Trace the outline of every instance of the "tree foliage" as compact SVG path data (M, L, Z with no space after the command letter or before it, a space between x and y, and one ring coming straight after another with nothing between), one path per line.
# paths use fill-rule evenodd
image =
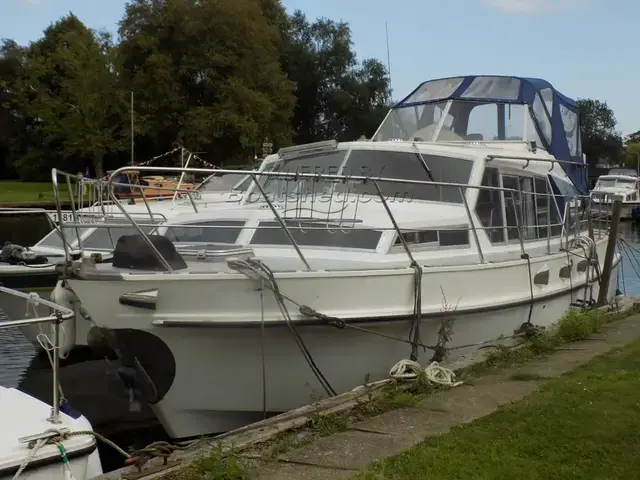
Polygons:
M41 38L25 47L6 39L0 47L0 161L5 164L2 177L17 173L26 180L46 179L52 166L73 172L90 170L99 175L128 161L130 137L130 93L134 93L136 158L148 158L181 144L215 164L249 162L267 138L276 147L331 138L350 140L373 133L388 108L389 88L386 69L374 58L357 63L348 24L327 19L309 20L299 11L289 16L279 0L202 1L198 0L130 0L123 13L117 43L105 34L91 30L71 13L49 26Z
M295 138L296 144L331 138L342 140L354 140L362 135L371 136L387 112L389 101L389 84L386 70L380 62L374 59L367 59L359 66L352 48L351 33L348 24L323 18L310 23L302 12L296 10L290 19L290 34L283 52L283 65L294 85L298 102L295 108L292 122L296 133Z
M616 130L617 123L614 113L605 102L592 99L579 99L577 102L579 106L581 118L581 131L582 149L587 158L589 164L594 165L604 159L610 163L615 163L621 160L623 156L623 142L622 137Z
M235 0L231 2L203 2L196 0L134 0L127 7L120 29L121 40L120 47L126 77L136 95L138 110L142 117L149 143L162 150L174 143L189 145L191 149L203 150L222 160L260 143L266 135L281 144L289 140L289 117L295 101L291 84L280 68L279 59L280 29L268 20L259 0Z

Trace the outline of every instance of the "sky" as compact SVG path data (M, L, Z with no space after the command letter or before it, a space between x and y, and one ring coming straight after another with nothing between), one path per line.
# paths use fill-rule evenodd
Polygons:
M349 22L355 49L360 59L375 57L387 64L385 21L388 27L393 98L397 100L407 95L422 81L449 76L480 74L492 74L539 77L549 81L562 93L572 98L591 98L605 101L614 112L618 122L618 130L625 134L640 130L640 97L636 83L640 77L640 65L636 61L640 38L637 32L640 3L630 0L425 0L282 0L289 12L300 8L310 18L324 17ZM71 11L89 27L116 33L127 0L0 0L0 37L13 39L22 44L38 39L48 25Z

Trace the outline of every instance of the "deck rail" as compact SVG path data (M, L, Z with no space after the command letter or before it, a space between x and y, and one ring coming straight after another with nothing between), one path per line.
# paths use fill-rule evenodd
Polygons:
M398 200L397 196L389 194L389 186L403 186L406 192L435 187L441 199L444 190L456 191L460 201L455 203L464 207L467 224L459 228L445 226L432 228L439 231L460 230L469 236L468 246L473 246L480 262L487 262L481 239L484 231L491 239L490 230L502 231L503 240L492 244L518 244L523 254L531 241L546 241L547 252L551 253L552 244L559 243L559 250L565 250L582 235L589 231L588 222L593 221L594 232L600 237L607 228L607 216L593 212L589 196L568 197L554 192L549 182L544 192L474 184L325 173L303 173L295 171L247 171L199 168L137 166L120 168L113 173L105 186L108 196L128 227L133 226L167 271L172 271L171 266L155 247L144 228L160 227L154 220L153 207L144 194L144 186L134 185L141 190L141 197L152 223L137 223L126 205L119 201L113 188L121 184L114 181L119 173L133 170L155 174L192 175L230 174L247 175L252 179L252 187L233 200L238 205L258 203L273 214L276 226L243 225L240 231L274 228L282 231L306 269L312 269L293 231L322 230L332 233L348 234L362 227L358 214L360 204L375 198L381 205L392 227L366 227L380 231L392 230L411 263L415 260L412 251L416 246L405 241L404 234L418 230L404 226L395 216L391 204ZM66 221L60 213L61 186L66 184L68 193L72 191L70 185L81 178L53 168L52 175L56 203L61 221L59 226L62 234L84 225L71 201L71 221ZM501 211L491 217L490 225L483 224L476 210L477 195L471 195L475 192L492 192L500 197ZM221 229L237 227L218 225L180 225L181 228ZM313 202L322 196L329 207L322 212L314 207ZM120 228L124 226L106 222L94 224L96 228ZM189 204L193 212L200 212L192 197L188 202L182 202L185 209ZM373 185L373 189L362 192L363 186ZM166 187L167 191L178 192L177 188ZM166 227L168 222L164 218L160 224ZM525 212L526 204L533 210ZM246 248L247 244L240 244L236 247ZM211 203L205 208L216 208ZM495 217L498 221L495 226L492 222ZM69 242L65 240L65 253ZM400 194L400 201L407 200ZM523 157L526 162L533 160Z
M51 323L53 327L53 340L51 341L52 361L52 404L51 415L48 420L54 424L60 423L60 403L61 399L59 383L59 360L60 334L62 323L67 320L73 319L75 314L72 310L51 301L37 297L34 298L31 294L5 287L0 284L0 294L13 296L25 299L26 302L34 302L49 307L52 311L50 315L16 320L8 320L0 321L0 329L3 329L34 325L39 325Z

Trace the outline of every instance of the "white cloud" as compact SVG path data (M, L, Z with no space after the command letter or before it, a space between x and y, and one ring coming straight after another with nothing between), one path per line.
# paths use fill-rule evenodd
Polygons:
M489 8L500 10L513 13L524 13L545 11L564 10L576 7L584 2L584 0L484 0L484 4Z

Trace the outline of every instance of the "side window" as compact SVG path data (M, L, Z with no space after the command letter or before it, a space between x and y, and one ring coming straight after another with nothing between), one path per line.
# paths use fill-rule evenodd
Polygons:
M476 212L491 242L494 243L504 242L504 225L502 207L502 196L500 190L480 189L476 206ZM499 174L497 168L487 167L485 170L482 182L482 186L495 187L499 187Z
M165 235L173 242L183 242L226 243L232 244L235 243L245 223L244 221L214 221L210 222L204 222L189 224L170 226Z
M436 247L461 246L469 246L469 236L468 225L462 225L449 230L429 230L419 231L401 232L402 237L408 245L420 245ZM402 246L402 240L398 236L393 246Z
M551 192L546 178L534 177L517 177L504 175L503 180L503 187L516 190L516 192L505 192L506 214L508 236L509 240L518 239L520 234L523 241L539 239L547 238L549 225L551 236L557 236L561 234L563 226L559 216L556 204L552 197L545 195Z
M549 193L546 178L535 178L534 183L536 195L536 211L538 230L538 238L545 238L550 230L550 226L551 222L549 206L550 204L548 196L544 196Z
M519 213L518 211L521 228L522 238L524 240L532 240L537 239L537 225L535 209L535 195L532 177L519 177L520 189L521 194L520 196Z
M515 190L515 191L504 191L506 219L507 232L507 236L509 240L519 239L520 235L519 236L518 226L520 223L520 219L516 217L519 204L520 204L518 178L516 177L506 175L502 177L503 184L503 188Z
M535 184L536 194L539 194L536 198L536 206L538 227L538 234L539 238L546 238L548 234L547 227L550 226L550 236L552 237L561 235L562 227L557 205L554 197L541 195L545 193L550 196L554 191L549 189L549 184L546 178L535 178Z

